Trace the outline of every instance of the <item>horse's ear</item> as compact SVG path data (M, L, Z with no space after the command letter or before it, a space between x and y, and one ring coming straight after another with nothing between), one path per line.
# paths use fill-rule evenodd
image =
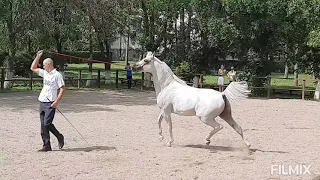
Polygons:
M148 50L146 57L150 57L154 56L153 52L149 51Z

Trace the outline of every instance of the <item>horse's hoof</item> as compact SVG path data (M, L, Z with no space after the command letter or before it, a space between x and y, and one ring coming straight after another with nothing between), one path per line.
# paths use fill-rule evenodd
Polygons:
M160 143L164 138L163 136L160 136L159 139Z
M208 141L207 140L206 145L209 145L211 142L212 141Z
M249 141L245 140L245 142L248 148L252 145L251 144Z
M169 143L165 144L169 147L171 147L171 142L167 142Z

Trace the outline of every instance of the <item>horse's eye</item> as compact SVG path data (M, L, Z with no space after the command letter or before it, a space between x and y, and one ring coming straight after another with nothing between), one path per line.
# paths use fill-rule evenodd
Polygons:
M148 63L150 61L147 59L145 59L144 62Z

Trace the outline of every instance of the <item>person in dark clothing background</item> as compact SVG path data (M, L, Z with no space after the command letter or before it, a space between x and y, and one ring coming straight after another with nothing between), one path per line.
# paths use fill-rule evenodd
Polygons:
M130 63L127 63L126 67L125 68L127 73L127 77L128 89L130 89L132 85L132 66L131 68Z

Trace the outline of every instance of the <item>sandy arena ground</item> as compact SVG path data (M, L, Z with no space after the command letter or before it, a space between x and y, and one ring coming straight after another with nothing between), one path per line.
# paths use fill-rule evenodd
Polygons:
M41 147L40 126L38 110L39 106L37 101L38 93L0 93L0 180L12 179L16 180L39 179L72 179L89 180L112 179L116 180L125 179L179 179L228 180L235 179L239 180L286 179L312 179L320 174L320 103L311 101L275 99L271 100L249 99L244 101L242 105L233 108L233 114L236 120L243 128L245 135L252 145L249 152L245 147L239 135L225 122L218 118L217 121L223 125L224 129L212 137L212 141L209 146L205 146L205 136L212 130L195 117L184 117L172 115L175 140L171 148L165 145L168 140L167 124L163 120L163 132L165 139L160 143L158 139L158 131L157 118L159 110L156 104L154 92L136 92L123 90L119 91L84 92L67 92L64 99L59 108L70 121L81 133L90 144L88 145L62 115L57 112L54 124L65 135L65 146L62 151L58 149L56 138L52 135L52 146L55 151L43 153L36 151ZM283 175L289 171L289 167L300 166L305 165L312 174L296 175ZM276 165L283 165L279 175ZM304 173L306 169L302 168L302 172L294 171L294 173ZM270 167L274 168L273 174Z

